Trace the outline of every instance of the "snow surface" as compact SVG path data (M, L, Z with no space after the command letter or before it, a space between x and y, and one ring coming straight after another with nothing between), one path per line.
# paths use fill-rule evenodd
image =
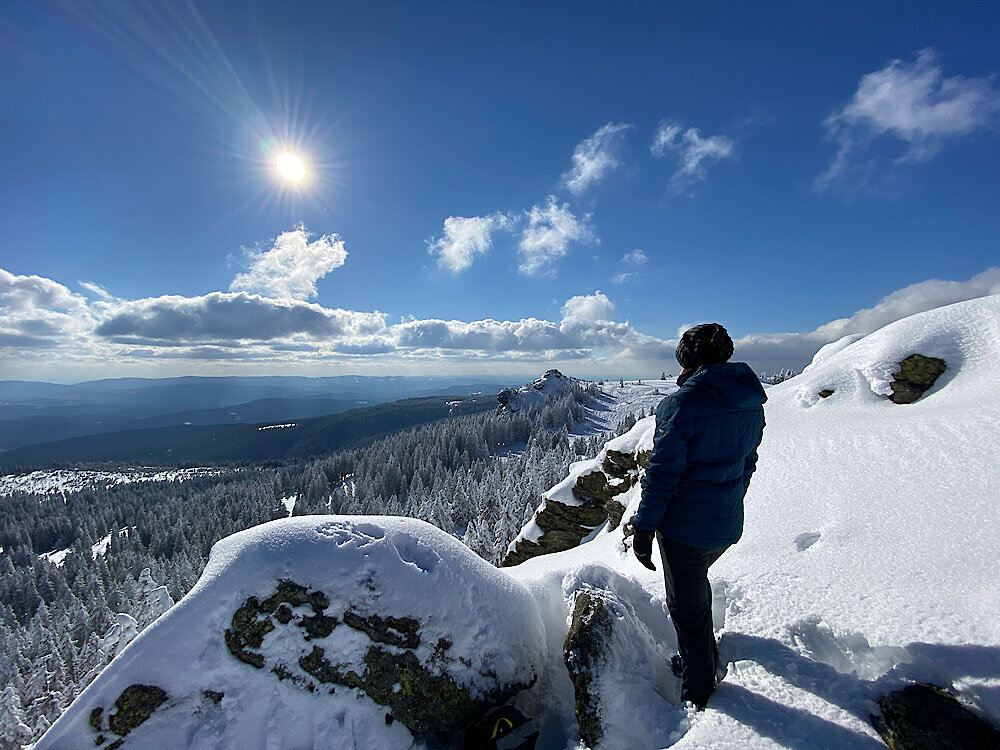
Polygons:
M340 618L348 608L360 614L417 618L421 623L421 643L415 653L426 664L440 637L452 640L446 671L475 694L492 687L497 679L505 684L530 682L543 663L545 632L536 606L524 587L474 554L458 540L423 521L396 517L305 516L278 520L233 535L215 544L203 575L189 594L133 640L78 698L37 745L37 749L94 747L95 734L88 726L90 711L98 705L109 711L120 693L132 683L155 685L165 690L170 699L147 721L128 735L125 747L278 749L333 747L398 748L420 747L401 722L385 723L386 710L355 689L338 687L333 695L323 688L312 692L238 660L228 652L222 636L235 612L249 596L268 597L282 578L326 593L332 602L324 614ZM330 661L363 671L362 659L371 641L362 632L340 625L329 636L306 643L300 635L280 627L266 635L262 651L298 671L297 660L315 645L324 647ZM204 689L225 693L218 706L202 697Z
M38 555L39 559L43 559L60 567L65 563L65 558L73 548L69 547L62 549L49 552ZM96 559L96 557L105 555L112 539L113 532L109 532L91 547L91 551L92 559ZM137 528L133 526L131 527L124 527L118 530L117 534L119 538L126 537Z
M181 482L198 477L221 475L223 470L205 467L165 470L150 468L141 468L116 471L101 471L66 469L36 471L21 475L12 474L0 476L0 497L9 496L18 492L46 495L62 495L76 493L86 489L109 488L121 484L140 482Z
M1000 463L995 459L1000 446L1000 297L994 296L940 308L896 322L868 336L824 352L802 375L768 389L767 422L758 467L747 496L745 536L711 568L716 628L724 634L720 651L729 673L704 712L690 717L670 702L674 693L660 685L661 665L650 636L673 648L673 633L662 631L663 582L659 572L648 572L624 549L621 531L603 532L577 549L532 559L509 571L537 595L549 628L550 664L561 658L559 630L571 609L573 581L586 580L630 602L650 633L646 635L630 624L638 671L655 676L661 699L658 709L633 710L635 676L625 671L610 690L612 727L622 723L618 709L650 730L650 738L638 739L621 729L603 748L885 748L868 722L878 696L916 679L953 687L968 703L1000 720L1000 552L994 538L1000 523ZM551 728L538 750L573 748L572 688L565 673L553 668L547 694L522 695L520 702ZM949 370L913 405L896 405L882 395L896 363L913 353L945 358ZM623 441L649 449L653 417L638 423ZM636 486L623 495L627 519L638 505L641 489ZM836 390L827 400L817 396L825 387Z
M506 666L542 663L537 683L515 700L543 729L537 750L572 750L579 746L570 681L561 652L575 595L594 590L613 604L618 628L608 647L606 671L598 678L608 750L816 748L885 748L868 721L877 697L912 680L929 681L954 688L969 703L1000 721L1000 550L994 540L1000 521L1000 429L1000 295L940 308L901 320L857 341L842 341L824 350L803 374L768 389L767 420L758 467L747 496L745 536L711 568L714 616L728 673L704 712L695 714L677 704L678 686L666 663L676 641L666 613L661 573L643 569L623 542L621 530L602 530L584 545L501 570L491 568L419 522L404 519L305 517L273 522L219 542L196 589L127 647L47 733L38 748L87 747L86 718L93 705L106 705L140 675L153 674L187 713L165 710L134 732L136 746L284 748L342 747L350 737L335 717L351 715L358 747L414 748L401 725L384 726L384 711L338 695L310 696L235 664L218 642L233 610L249 594L266 593L280 576L301 576L303 584L337 592L333 599L356 597L366 575L400 582L390 601L402 601L436 626L443 621L468 637L459 646L475 663L504 663L482 634L486 624L517 644L525 657ZM883 396L896 363L913 353L944 357L949 369L915 404L896 405ZM616 449L650 449L654 418L646 418L613 443ZM217 710L198 703L194 696L203 688L226 690ZM638 484L620 496L630 516L641 498ZM575 474L597 468L602 457L572 466Z

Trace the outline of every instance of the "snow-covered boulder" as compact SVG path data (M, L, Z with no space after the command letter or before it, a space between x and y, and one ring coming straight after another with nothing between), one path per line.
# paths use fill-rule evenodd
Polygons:
M563 375L559 370L550 369L543 376L530 383L515 389L511 388L504 388L498 393L497 397L501 410L513 413L535 406L543 404L547 400L561 396L574 379Z
M593 749L636 750L668 746L679 737L684 723L679 709L670 709L665 701L676 704L680 703L677 683L665 673L676 641L659 633L654 635L637 614L628 598L620 595L612 588L585 587L576 593L563 651L565 664L574 688L574 710L581 738L586 746Z
M641 470L647 466L651 455L655 417L647 417L638 421L629 432L609 441L595 458L572 464L568 476L548 491L529 522L510 545L502 563L504 567L517 565L536 556L565 550L578 546L597 530L605 526L610 530L618 527L625 512L625 496L639 481Z
M37 749L94 747L100 737L102 747L255 748L311 746L401 748L420 747L414 736L431 731L454 737L481 714L533 684L544 666L545 634L536 602L522 585L486 563L451 536L420 520L394 517L305 516L272 521L217 542L205 572L191 592L142 633L84 691L37 745Z

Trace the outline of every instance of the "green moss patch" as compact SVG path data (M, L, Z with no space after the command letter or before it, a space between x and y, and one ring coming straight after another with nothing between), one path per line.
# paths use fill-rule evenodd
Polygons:
M393 653L372 644L364 656L365 667L362 675L341 665L334 664L327 660L323 649L315 645L310 653L299 660L300 667L322 683L331 683L361 690L378 704L389 707L391 719L400 721L414 734L426 732L451 733L461 731L493 705L501 704L529 685L515 685L499 689L488 695L477 699L472 698L468 690L458 685L448 673L433 671L421 664L412 651Z
M469 690L455 683L445 668L455 660L448 654L453 644L446 638L439 638L427 664L422 664L413 651L421 645L421 624L417 619L347 611L341 620L324 614L330 600L323 592L310 590L291 581L280 581L275 593L262 601L250 596L236 612L224 634L227 647L235 657L257 668L269 667L279 680L287 680L314 693L320 684L357 689L389 710L388 716L403 723L412 733L435 732L453 733L462 730L491 707L502 703L529 685L500 686L492 693L474 699ZM316 645L298 658L297 665L269 661L261 650L265 635L280 626L302 628L305 641L329 635L341 624L366 634L373 642L363 657L364 668L359 675L356 669L328 660L324 647ZM313 615L296 614L294 607L311 606Z
M375 642L411 649L418 647L420 643L419 622L411 618L383 617L374 614L367 617L362 617L351 611L344 613L344 623L351 627L364 633Z
M225 642L230 652L240 660L261 670L265 664L264 656L259 652L265 635L275 629L275 621L284 626L293 621L306 632L306 640L330 635L338 622L335 618L324 615L323 611L329 606L329 599L322 591L312 591L292 581L283 580L278 583L275 593L262 601L252 595L233 615L229 628L224 633ZM292 608L307 605L311 607L313 615L296 616Z

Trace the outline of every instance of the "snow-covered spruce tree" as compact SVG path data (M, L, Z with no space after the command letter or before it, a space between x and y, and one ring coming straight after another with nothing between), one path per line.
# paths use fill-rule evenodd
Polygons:
M365 445L318 458L231 468L216 476L174 482L123 484L112 487L90 487L53 502L45 494L17 493L4 499L0 535L0 678L20 700L20 725L30 729L33 741L132 636L131 620L137 632L188 591L199 576L214 542L235 532L288 514L280 498L296 495L295 513L387 513L423 517L457 535L486 560L497 562L547 488L563 477L581 444L592 457L607 437L570 442L567 429L584 417L584 406L601 391L595 386L571 387L562 397L514 416L486 413L449 419L405 430ZM57 564L42 554L66 551Z
M22 746L28 743L33 734L31 729L25 722L25 716L18 693L13 685L8 684L0 695L0 750L20 750Z

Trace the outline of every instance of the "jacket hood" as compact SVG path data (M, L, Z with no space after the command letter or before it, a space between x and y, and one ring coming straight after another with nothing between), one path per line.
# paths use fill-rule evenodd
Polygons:
M691 377L687 379L681 387L685 389L693 389L729 408L743 409L760 407L766 401L767 397L758 377L746 363L740 362L727 362L729 363L701 365Z

